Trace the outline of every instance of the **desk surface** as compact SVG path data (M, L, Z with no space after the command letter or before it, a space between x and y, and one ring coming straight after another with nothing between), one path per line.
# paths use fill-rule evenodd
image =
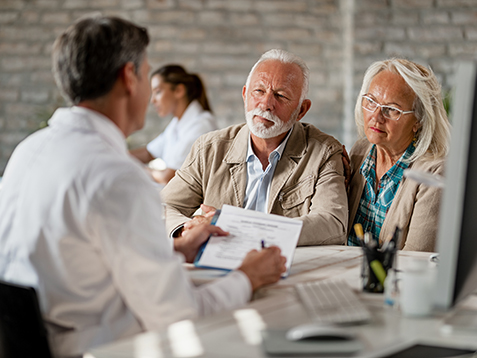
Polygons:
M178 336L173 328L163 332L149 332L102 347L92 350L91 355L96 358L143 357L154 358L199 356L204 357L267 357L262 349L260 331L266 328L277 329L287 329L300 324L312 322L297 298L293 288L296 283L320 279L340 279L345 281L355 290L370 309L373 315L372 323L363 325L347 327L350 332L357 333L366 347L357 357L381 357L385 354L416 342L423 344L452 346L462 348L477 349L477 342L475 333L450 334L441 332L443 314L436 314L428 318L404 318L398 309L383 306L383 295L362 293L360 274L362 255L361 248L338 246L297 247L289 277L273 285L258 290L254 296L254 300L241 309L176 324L174 328L180 331ZM429 253L413 252L399 252L397 267L402 269L414 258L425 260L429 259ZM466 302L467 306L477 309L477 299L473 296ZM203 272L192 272L192 277L198 281L206 279ZM211 271L211 276L217 274Z

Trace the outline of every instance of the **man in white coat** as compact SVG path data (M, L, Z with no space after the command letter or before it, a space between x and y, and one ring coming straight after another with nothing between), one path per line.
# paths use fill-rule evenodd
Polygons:
M276 247L250 252L244 260L241 267L224 278L198 288L191 284L181 264L185 260L190 262L210 234L225 235L220 228L203 225L174 241L167 237L162 220L162 206L156 189L137 161L128 155L125 138L143 126L150 95L148 76L149 66L146 51L149 38L146 30L119 18L98 16L81 19L59 36L53 47L53 70L58 87L73 103L72 107L58 109L50 119L48 127L33 134L20 144L13 154L5 171L0 201L0 279L32 286L38 290L42 314L47 326L52 347L56 356L79 356L92 347L151 329L162 329L173 322L243 305L250 299L253 290L263 285L276 282L285 268L285 260Z

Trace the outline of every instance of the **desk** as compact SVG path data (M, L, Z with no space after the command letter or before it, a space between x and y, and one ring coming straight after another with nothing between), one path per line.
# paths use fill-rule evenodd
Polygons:
M289 277L273 285L260 289L255 293L253 301L241 309L193 320L182 326L185 330L180 334L180 339L168 338L168 332L150 332L92 350L91 355L96 358L143 357L156 358L181 356L175 347L197 347L196 356L224 358L231 357L266 357L261 346L260 330L267 328L290 328L296 325L311 322L309 317L295 295L293 287L298 282L320 279L344 279L357 293L361 291L360 273L362 256L361 248L338 246L323 246L321 247L303 247L297 248ZM378 294L360 293L360 297L370 309L373 314L372 323L347 328L352 332L357 333L365 344L365 348L358 356L370 358L382 356L412 342L434 345L444 345L463 348L477 349L476 333L442 334L440 329L444 315L438 314L428 318L402 318L400 311L383 305L383 296ZM397 268L405 268L411 259L427 260L430 253L414 252L398 252ZM477 310L477 301L474 297L475 302L466 303Z

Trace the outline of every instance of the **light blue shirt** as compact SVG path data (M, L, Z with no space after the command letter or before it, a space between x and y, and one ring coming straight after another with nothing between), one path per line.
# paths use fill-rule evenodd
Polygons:
M270 187L277 164L283 153L284 149L293 129L293 126L285 138L276 149L271 152L268 159L269 163L266 169L264 171L260 161L253 151L251 140L249 136L248 144L247 159L247 183L243 208L267 213L268 200Z

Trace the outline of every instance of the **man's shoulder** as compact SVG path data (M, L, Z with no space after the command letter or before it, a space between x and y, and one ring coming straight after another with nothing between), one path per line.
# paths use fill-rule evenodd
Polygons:
M299 124L303 130L306 138L310 146L311 145L323 145L331 147L337 147L341 148L341 143L335 138L332 135L325 133L313 125L309 123L299 122Z
M245 122L240 124L232 125L228 127L203 134L200 138L200 140L204 145L208 144L217 143L223 143L229 141L233 141L242 128L247 124Z
M365 154L367 155L372 145L367 139L366 137L356 140L350 151L350 155L361 155Z

